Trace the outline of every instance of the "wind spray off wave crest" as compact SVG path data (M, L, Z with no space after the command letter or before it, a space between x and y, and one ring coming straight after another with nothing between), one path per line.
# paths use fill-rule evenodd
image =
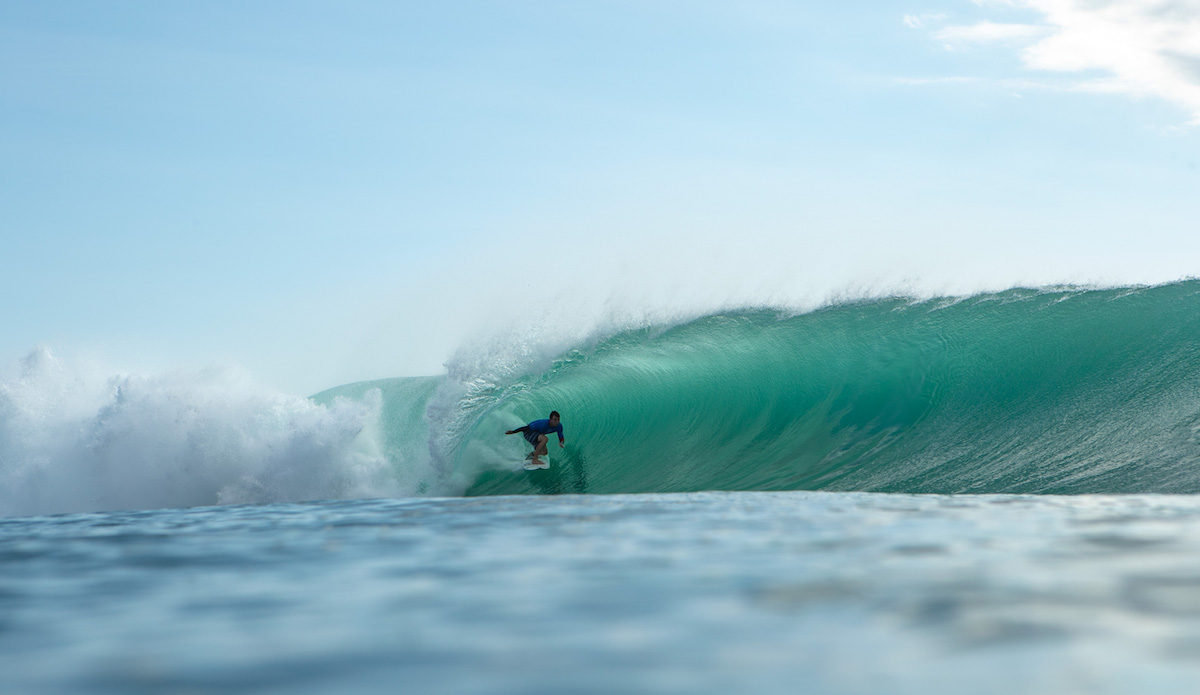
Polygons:
M326 406L265 388L236 370L212 368L198 373L179 372L149 376L118 374L58 360L43 348L32 352L14 373L0 382L0 515L12 515L382 496L403 494L387 460L363 431L374 428L380 408L378 392L354 402L339 400Z

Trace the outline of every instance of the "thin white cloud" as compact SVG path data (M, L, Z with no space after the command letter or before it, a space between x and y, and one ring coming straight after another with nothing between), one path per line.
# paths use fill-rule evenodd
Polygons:
M912 85L928 85L951 84L959 84L977 82L977 78L961 76L951 76L947 77L921 77L915 78L907 77L895 78L895 82L899 84Z
M990 22L941 28L932 34L952 49L960 44L1020 40L1027 43L1018 50L1023 64L1031 70L1068 73L1096 73L1075 85L1078 90L1165 99L1187 110L1194 125L1200 125L1200 0L971 0L983 8L1031 10L1042 16L1040 24L1003 24Z
M1022 97L1022 92L1035 91L1074 91L1075 87L1065 87L1060 84L1023 79L991 79L968 76L942 76L938 77L901 77L893 78L894 83L907 86L927 86L931 87L961 85L976 85L992 89L1008 91L1015 97Z
M1004 41L1025 40L1041 36L1048 31L1047 27L1027 24L995 23L986 21L970 25L956 26L950 26L940 30L935 34L938 39L950 43L999 42Z
M929 22L938 22L944 20L946 15L938 13L928 13L919 15L905 14L902 20L905 25L913 29L918 29L922 28Z

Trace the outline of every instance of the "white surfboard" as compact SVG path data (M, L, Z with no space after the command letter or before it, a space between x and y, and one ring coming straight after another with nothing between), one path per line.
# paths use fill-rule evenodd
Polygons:
M541 465L534 465L532 462L532 452L525 457L525 460L523 468L526 470L542 470L551 468L548 454L540 457Z

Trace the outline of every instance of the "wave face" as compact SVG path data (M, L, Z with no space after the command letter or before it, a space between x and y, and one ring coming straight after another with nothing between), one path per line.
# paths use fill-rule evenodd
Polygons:
M968 298L921 301L889 299L836 306L797 316L762 310L708 316L680 325L628 331L560 356L550 367L503 384L477 376L467 390L444 455L442 480L459 480L466 494L665 492L711 490L846 490L922 493L1200 493L1200 282L1189 281L1154 288L1013 290ZM551 471L531 474L514 469L525 449L517 436L505 438L502 430L546 415L552 408L561 412L569 446L556 454Z

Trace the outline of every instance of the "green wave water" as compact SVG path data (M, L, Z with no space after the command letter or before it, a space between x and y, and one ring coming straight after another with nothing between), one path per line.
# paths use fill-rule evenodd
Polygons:
M420 447L428 467L421 490L465 495L660 492L712 490L845 490L923 493L1200 493L1200 281L1147 288L1087 289L1021 289L963 298L921 301L893 298L833 306L797 316L765 309L721 313L679 324L626 331L562 354L547 368L504 380L484 374L437 381L391 380L352 388L381 388L385 407L380 426L399 471L421 457L405 447ZM504 430L547 415L552 408L562 413L568 447L551 447L551 470L527 473L518 466L527 446Z

